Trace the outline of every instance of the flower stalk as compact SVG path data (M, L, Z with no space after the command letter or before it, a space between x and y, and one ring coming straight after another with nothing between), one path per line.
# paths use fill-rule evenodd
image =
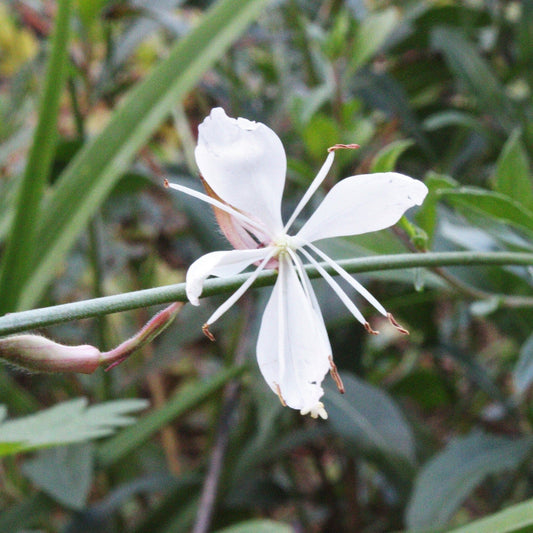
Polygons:
M122 362L132 354L150 342L170 325L184 303L177 302L172 304L157 314L150 320L135 335L112 350L103 353L96 347L89 345L68 346L56 342L40 335L30 334L15 335L6 337L0 339L0 360L31 372L70 373L78 373L91 374L99 368L104 366L108 371Z
M173 302L187 302L185 283L164 286L80 301L13 313L0 317L0 336L4 336L66 322ZM461 251L459 252L436 252L383 255L342 260L336 261L347 272L352 274L415 268L428 268L458 266L518 266L533 267L533 253L517 252L485 252ZM204 284L202 298L231 292L239 287L251 274L245 273L221 279L207 279ZM533 298L526 296L514 296L491 294L486 298L497 298L501 307L518 308L533 307ZM272 286L277 278L277 272L273 270L264 270L252 284L253 288ZM314 266L305 265L305 270L310 280L321 276ZM329 264L320 263L327 272L334 276L338 275Z

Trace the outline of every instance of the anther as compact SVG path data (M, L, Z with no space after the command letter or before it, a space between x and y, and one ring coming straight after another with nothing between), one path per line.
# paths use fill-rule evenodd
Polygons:
M202 326L202 330L205 336L206 335L209 339L209 340L214 342L215 341L215 337L214 336L209 330L209 323L208 325L207 323Z
M396 321L391 313L388 313L387 317L388 317L390 323L401 333L407 335L409 335L409 331L407 330L403 327Z
M364 325L365 330L370 334L374 335L378 335L379 333L379 331L373 330L368 322L365 322Z
M345 389L341 378L339 374L336 366L331 355L328 357L330 364L330 373L336 384L340 393L343 394L345 393Z
M287 405L281 393L281 390L279 384L275 383L274 382L276 393L283 407L286 407Z
M336 144L335 146L329 147L327 151L330 152L330 153L340 149L356 149L360 148L360 146L356 144Z

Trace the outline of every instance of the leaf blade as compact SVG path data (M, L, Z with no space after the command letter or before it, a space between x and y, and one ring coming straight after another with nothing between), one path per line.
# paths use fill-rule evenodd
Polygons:
M52 194L44 206L42 219L39 224L36 255L39 260L27 282L17 307L19 309L31 307L38 299L53 276L56 268L76 238L83 229L123 172L127 169L137 151L172 108L175 102L191 89L205 71L218 59L257 14L266 0L243 0L237 11L232 0L221 0L206 14L201 22L171 50L167 58L158 65L151 75L134 87L101 133L80 152L59 178Z

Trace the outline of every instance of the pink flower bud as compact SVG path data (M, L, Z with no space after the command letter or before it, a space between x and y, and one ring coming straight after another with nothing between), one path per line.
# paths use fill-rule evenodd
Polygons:
M7 362L30 371L45 372L76 372L91 374L100 366L102 359L100 351L91 345L68 346L60 344L39 335L24 334L16 335L0 339L0 358Z

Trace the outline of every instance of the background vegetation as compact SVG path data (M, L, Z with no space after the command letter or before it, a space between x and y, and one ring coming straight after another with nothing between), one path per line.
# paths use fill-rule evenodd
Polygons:
M163 178L199 188L193 155L197 125L214 106L223 106L228 114L265 122L282 137L290 163L284 204L288 212L323 162L328 145L357 142L361 150L340 153L318 198L341 177L373 170L397 170L426 181L431 193L413 221L380 233L328 243L327 253L336 258L429 251L533 253L533 192L530 167L533 150L533 47L533 1L224 0L208 1L7 0L0 5L0 314L182 282L187 266L203 253L227 247L208 208L162 188ZM533 416L530 389L533 373L533 254L528 266L487 265L381 270L357 276L412 334L403 338L358 302L381 336L369 337L321 282L315 283L347 394L340 396L331 382L326 383L327 422L311 420L282 407L263 382L254 359L258 325L269 289L255 289L213 329L218 342L209 343L199 327L223 296L204 299L199 309L186 305L163 335L112 371L85 375L30 374L2 364L0 373L0 532L29 530L75 532L248 532L529 531L533 526ZM53 325L41 331L64 344L93 344L106 351L134 333L158 308L139 309Z

